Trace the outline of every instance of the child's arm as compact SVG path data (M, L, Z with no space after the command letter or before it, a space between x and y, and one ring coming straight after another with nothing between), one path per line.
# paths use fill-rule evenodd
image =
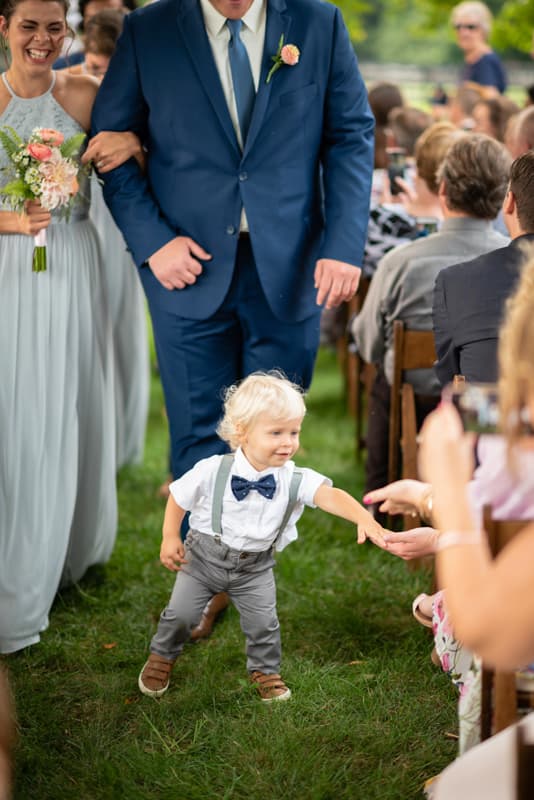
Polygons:
M163 527L163 538L160 553L160 561L166 568L172 571L179 571L181 563L186 563L184 546L180 534L180 527L186 512L176 503L170 494L166 506Z
M354 523L358 526L358 544L363 543L367 537L379 546L384 547L383 530L370 513L348 493L340 489L322 484L315 493L314 500L315 505L328 513L338 516Z

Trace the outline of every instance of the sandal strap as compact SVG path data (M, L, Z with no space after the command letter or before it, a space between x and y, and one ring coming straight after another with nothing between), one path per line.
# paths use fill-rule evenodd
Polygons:
M256 672L251 674L251 679L255 685L256 685L261 689L281 689L285 690L288 688L279 674L265 674L260 672Z
M173 668L173 663L168 661L168 660L153 654L149 661L147 663L144 671L147 678L167 678Z

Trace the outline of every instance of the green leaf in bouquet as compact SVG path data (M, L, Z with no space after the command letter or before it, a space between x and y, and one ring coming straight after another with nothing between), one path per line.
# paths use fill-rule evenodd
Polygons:
M23 179L17 178L4 185L0 190L0 195L10 199L13 207L21 209L26 199L35 199L33 194Z
M60 151L63 157L70 158L78 155L86 138L86 133L79 133L71 137L60 146Z
M10 126L5 126L0 129L0 143L10 158L14 155L23 143L23 141L14 129Z

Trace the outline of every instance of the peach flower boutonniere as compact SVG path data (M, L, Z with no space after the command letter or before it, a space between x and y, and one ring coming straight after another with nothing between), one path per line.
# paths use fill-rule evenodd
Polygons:
M300 57L300 52L298 47L293 44L288 44L284 45L284 34L280 38L278 49L276 54L270 58L274 62L266 78L266 83L269 83L273 74L282 66L294 66L298 64Z

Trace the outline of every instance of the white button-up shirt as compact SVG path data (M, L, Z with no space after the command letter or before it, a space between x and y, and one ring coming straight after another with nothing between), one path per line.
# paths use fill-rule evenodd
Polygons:
M230 32L226 24L226 18L218 12L209 0L200 0L201 9L207 34L233 126L241 149L243 145L238 116L228 51L228 45L230 38ZM266 19L266 5L265 0L253 0L252 4L242 19L243 24L241 30L240 37L248 53L255 89L258 90L264 46ZM240 224L240 231L249 231L245 211L243 208Z
M231 476L227 482L223 495L221 540L227 546L240 551L257 552L268 550L275 540L288 504L290 483L295 467L294 461L288 461L281 467L272 467L259 472L254 469L240 448L236 452L230 475L238 475L248 480L255 481L268 474L273 474L276 481L276 489L273 498L269 500L253 489L241 502L235 498L231 489ZM190 512L190 528L204 533L214 535L212 527L212 507L215 482L222 456L217 455L200 461L188 472L169 486L174 501L183 509ZM314 499L317 489L323 484L332 485L331 480L310 468L301 468L303 474L294 509L286 526L275 547L279 552L298 536L296 525L306 506L315 508Z

